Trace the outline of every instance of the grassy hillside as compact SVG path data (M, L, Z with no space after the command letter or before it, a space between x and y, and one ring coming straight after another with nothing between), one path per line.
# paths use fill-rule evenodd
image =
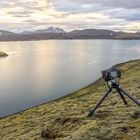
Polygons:
M4 57L9 56L4 52L0 52L0 57Z
M140 35L132 33L120 33L120 34L114 37L114 39L140 39Z
M64 97L28 110L15 115L10 116L6 118L0 120L0 139L5 140L41 140L45 139L68 140L140 140L140 107L135 104L127 98L126 98L129 103L129 106L124 105L118 94L114 93L110 94L110 95L102 105L96 112L94 116L90 118L85 117L89 111L103 95L106 88L104 83L102 79L95 82L87 87L80 90L74 93ZM135 96L140 100L140 60L135 60L137 61L132 61L118 65L122 71L122 77L121 84L127 91L131 92L133 96Z

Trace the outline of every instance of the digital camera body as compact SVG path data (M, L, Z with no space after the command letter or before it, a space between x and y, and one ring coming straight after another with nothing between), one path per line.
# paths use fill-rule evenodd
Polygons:
M107 82L117 78L120 78L121 76L121 71L118 69L114 67L111 68L106 70L104 70L102 71L102 75L103 79Z

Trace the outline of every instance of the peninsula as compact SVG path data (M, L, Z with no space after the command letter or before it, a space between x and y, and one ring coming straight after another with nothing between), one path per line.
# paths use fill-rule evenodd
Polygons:
M0 50L0 57L5 57L9 55L4 52L1 52Z

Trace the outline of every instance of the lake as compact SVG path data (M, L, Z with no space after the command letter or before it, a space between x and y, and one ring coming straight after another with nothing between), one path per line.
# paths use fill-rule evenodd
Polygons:
M45 41L41 41L7 42L0 42L0 51L4 51L10 55L5 58L0 58L0 117L2 117L40 104L57 98L68 94L92 83L101 76L101 70L105 69L117 63L123 62L134 59L140 59L140 40L47 40Z

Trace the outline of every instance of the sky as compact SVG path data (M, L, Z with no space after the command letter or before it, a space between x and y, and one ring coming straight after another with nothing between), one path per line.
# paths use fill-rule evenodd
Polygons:
M89 28L106 29L121 31L133 32L140 31L140 0L0 0L0 29L5 30L9 30L17 32L22 31L31 30L44 29L50 26L56 26L62 28L67 31L71 31L72 30Z

